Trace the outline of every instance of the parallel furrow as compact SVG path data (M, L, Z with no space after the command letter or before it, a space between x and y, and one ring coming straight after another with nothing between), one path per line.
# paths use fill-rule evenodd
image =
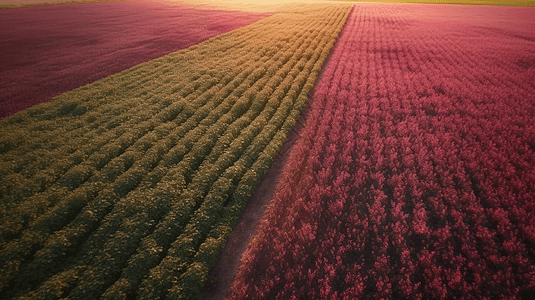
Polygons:
M8 205L1 211L3 247L0 256L2 268L0 295L4 298L30 299L68 297L72 299L106 298L111 299L131 298L148 299L179 298L191 299L200 297L200 291L240 212L252 193L261 175L265 173L306 103L308 94L349 13L350 4L328 5L311 4L300 8L291 7L273 16L192 47L143 64L57 97L51 101L1 121L2 127L31 137L35 131L45 129L46 135L17 142L14 135L2 137L0 153L5 158L2 176L8 179L0 188L1 200ZM81 147L68 146L69 141L76 141ZM42 156L33 163L24 159Z

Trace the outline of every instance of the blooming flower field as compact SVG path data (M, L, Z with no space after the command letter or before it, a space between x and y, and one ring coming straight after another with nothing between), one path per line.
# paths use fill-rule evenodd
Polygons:
M485 7L442 6L438 9L427 4L355 4L332 56L315 89L308 115L258 230L243 257L229 299L513 299L535 294L535 39L533 9Z

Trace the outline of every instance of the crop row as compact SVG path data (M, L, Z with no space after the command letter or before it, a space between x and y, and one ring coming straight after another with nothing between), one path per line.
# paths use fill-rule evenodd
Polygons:
M200 10L189 5L168 5L151 1L141 1L97 3L86 5L61 5L28 9L0 10L0 40L8 46L2 52L0 80L3 84L0 93L0 120L39 103L45 102L62 93L93 82L136 65L191 46L223 33L248 25L274 13L254 14L245 11L207 10ZM35 57L47 57L36 64Z
M513 35L498 45L491 37L480 39L476 48L471 45L473 32L460 24L457 32L443 31L443 24L429 25L425 6L378 5L355 5L333 55L315 90L309 114L253 241L244 254L228 299L445 299L458 298L481 299L510 299L535 293L535 125L535 88L529 80L530 72L516 63L530 46L529 41L519 42ZM517 51L506 45L514 41Z
M36 106L1 121L0 155L1 161L0 294L3 299L47 299L67 297L71 299L189 299L200 298L200 292L231 230L260 177L267 170L307 100L307 95L350 11L350 5L307 5L299 8L291 8L251 25L211 39L205 42L151 61L64 94L47 103Z

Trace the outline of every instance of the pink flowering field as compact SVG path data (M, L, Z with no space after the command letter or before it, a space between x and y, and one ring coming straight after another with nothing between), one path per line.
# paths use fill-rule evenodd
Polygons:
M242 259L228 299L517 299L535 294L535 73L535 8L360 3L355 5L313 95L305 122L274 192L274 197Z

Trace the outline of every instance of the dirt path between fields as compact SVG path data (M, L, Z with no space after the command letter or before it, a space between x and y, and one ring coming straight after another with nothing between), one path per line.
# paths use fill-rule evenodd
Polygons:
M218 257L218 261L210 273L210 278L218 280L215 283L207 284L204 289L202 295L202 300L217 300L224 299L229 292L242 256L251 240L264 213L266 207L273 195L276 186L285 164L288 158L299 131L306 118L307 107L298 119L293 129L289 132L288 137L281 149L274 159L272 164L265 175L261 177L256 189L251 198L246 205L223 250Z
M307 120L316 84L308 93L308 102L297 120L295 125L290 131L287 138L278 154L275 157L272 164L265 175L260 178L255 191L246 205L224 248L218 257L218 261L210 272L209 277L216 282L206 284L201 295L203 300L223 300L230 292L232 283L235 277L242 256L253 237L266 208L273 196L277 184L295 143ZM320 81L325 71L324 67L328 65L331 59L332 54L338 43L338 39L333 46L316 80L316 83Z

